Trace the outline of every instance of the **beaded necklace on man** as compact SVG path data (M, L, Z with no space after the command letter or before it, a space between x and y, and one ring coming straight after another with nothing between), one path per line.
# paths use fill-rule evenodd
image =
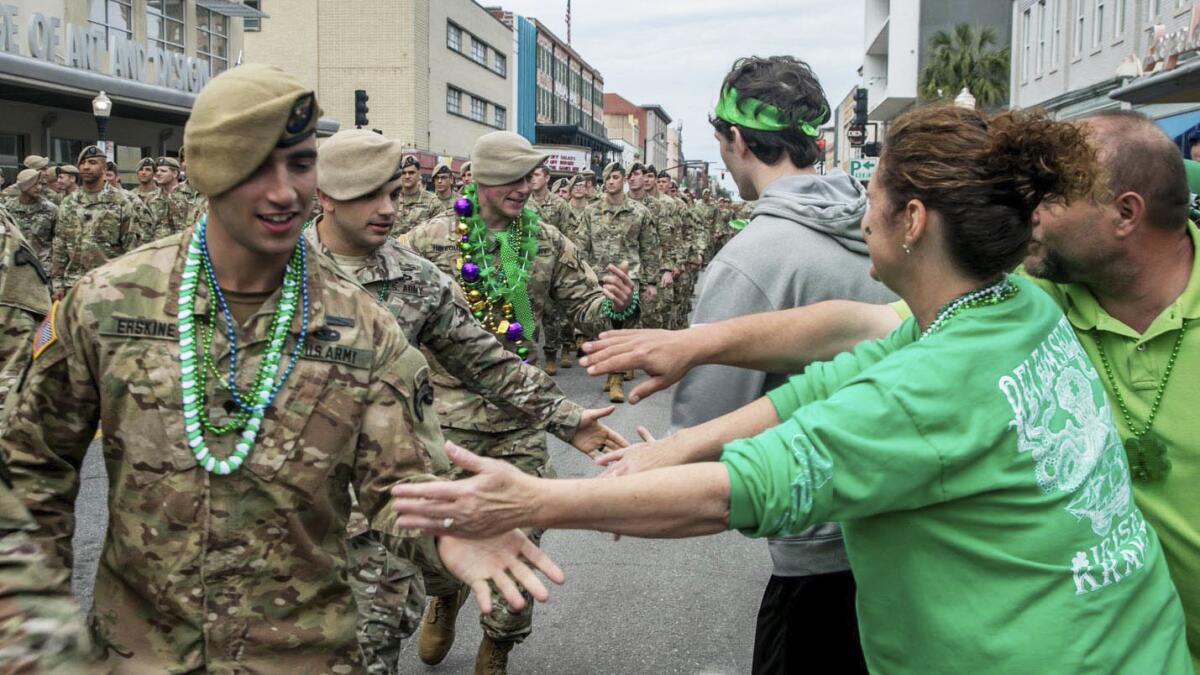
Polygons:
M470 183L463 191L463 196L455 201L454 208L459 220L456 229L462 254L459 264L459 274L474 317L489 331L514 343L516 353L527 362L536 328L527 287L530 269L538 251L539 216L536 212L526 207L504 231L493 233L479 214L475 183ZM492 266L490 248L494 241L499 244L500 267Z
M284 277L280 300L270 323L268 343L249 393L241 393L236 384L236 333L233 318L216 278L209 254L206 237L207 215L201 217L187 246L178 299L179 354L184 424L188 444L198 464L208 472L226 475L235 471L244 463L259 433L266 410L272 403L293 369L305 342L309 315L306 245L301 237L291 256ZM225 319L230 353L228 387L238 410L231 422L221 426L213 425L206 414L208 372L217 373L212 363L211 348L217 317L218 304ZM243 432L232 453L224 459L216 459L207 446L205 432L217 436L239 430ZM208 331L197 337L194 313L196 293L202 276L209 293ZM298 297L302 306L301 332L282 375L276 378L282 363L283 348L296 311Z
M1122 414L1125 424L1131 435L1122 442L1126 453L1132 478L1140 482L1155 482L1164 478L1171 468L1171 463L1167 455L1167 447L1159 436L1150 431L1157 416L1168 381L1173 371L1182 343L1188 322L1184 320L1181 325L1166 366L1163 377L1157 388L1145 425L1140 431L1133 421L1127 404L1114 376L1099 333L1092 335L1113 396Z

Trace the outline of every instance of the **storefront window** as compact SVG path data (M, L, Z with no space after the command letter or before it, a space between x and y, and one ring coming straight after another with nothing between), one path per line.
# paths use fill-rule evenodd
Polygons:
M6 186L15 181L19 166L25 155L25 135L6 132L0 132L0 168L3 172Z
M182 53L184 49L184 0L147 0L147 35L151 43L158 46L164 50Z
M228 44L229 18L207 9L196 7L197 23L197 57L209 61L211 68L211 74L215 76L228 68Z
M89 23L103 28L106 42L112 44L111 38L115 35L122 35L128 38L132 38L132 0L88 0L89 14Z
M68 164L75 165L79 154L85 146L96 142L92 140L80 140L52 137L51 140L49 158L53 164Z
M243 30L246 32L261 32L261 17L245 17L243 20ZM261 11L261 0L245 0L244 4L248 7Z

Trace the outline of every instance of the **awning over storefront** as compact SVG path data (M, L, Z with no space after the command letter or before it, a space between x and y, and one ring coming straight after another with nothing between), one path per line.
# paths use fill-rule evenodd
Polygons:
M537 125L535 129L536 144L548 144L571 145L585 147L597 152L606 153L615 153L619 158L621 151L621 147L607 139L587 131L576 125Z
M1177 139L1200 124L1200 111L1193 111L1155 120L1159 127L1167 136L1173 139Z
M1137 79L1111 92L1110 97L1116 100L1137 105L1171 103L1200 103L1200 58L1194 58L1172 70Z
M258 9L236 2L229 0L197 0L197 6L230 17L255 18L269 18L269 16Z

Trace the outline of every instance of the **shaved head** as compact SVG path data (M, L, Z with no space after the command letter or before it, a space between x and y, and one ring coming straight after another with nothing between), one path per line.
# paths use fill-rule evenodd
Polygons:
M1086 118L1083 122L1093 130L1093 137L1100 154L1100 161L1109 178L1108 183L1113 198L1128 192L1139 193L1146 205L1146 220L1154 226L1168 230L1185 229L1189 214L1190 194L1181 151L1152 120L1137 112L1119 110L1105 112Z

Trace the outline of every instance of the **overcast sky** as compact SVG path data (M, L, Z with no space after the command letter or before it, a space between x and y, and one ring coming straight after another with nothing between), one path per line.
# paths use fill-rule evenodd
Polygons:
M715 104L719 86L735 59L742 56L789 54L807 61L814 69L834 107L860 79L857 74L863 55L864 9L861 0L723 0L573 0L572 5L572 47L604 77L604 91L618 93L636 104L658 103L665 108L676 126L682 121L684 158L721 162L707 117ZM537 18L565 41L565 0L479 0L484 6L497 4L514 13Z

